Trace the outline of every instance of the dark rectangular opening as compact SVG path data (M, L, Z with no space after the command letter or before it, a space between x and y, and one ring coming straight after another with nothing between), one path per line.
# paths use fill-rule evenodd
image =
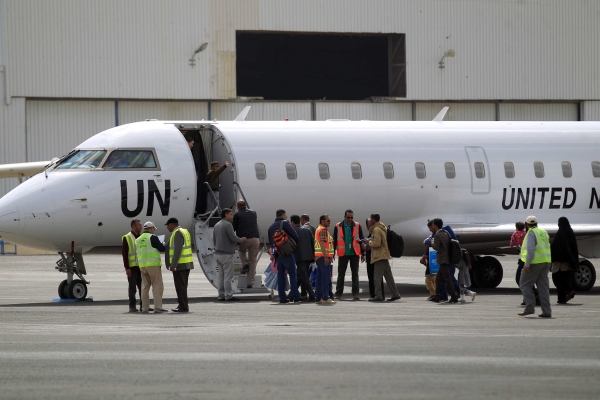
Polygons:
M406 96L405 55L404 34L372 34L367 35L347 34L281 33L248 32L238 31L236 35L237 72L237 96L259 96L267 100L361 100L373 97Z

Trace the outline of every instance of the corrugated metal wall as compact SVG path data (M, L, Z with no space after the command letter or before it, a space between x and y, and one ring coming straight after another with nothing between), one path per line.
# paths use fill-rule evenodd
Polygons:
M34 161L49 160L55 157L60 157L90 137L97 133L115 126L115 106L113 101L41 101L27 101L26 105L27 155L27 161Z
M0 104L0 164L22 163L26 161L25 120L25 98L13 98L11 104L7 105L2 102ZM16 178L9 179L0 179L0 197L7 193L19 184ZM3 89L3 85L0 81L0 89Z
M424 121L431 120L447 105L449 109L444 119L446 121L496 121L496 103L416 103L416 121Z
M542 104L512 103L501 103L499 107L499 120L506 121L575 121L579 120L579 112L578 114L579 105L572 103L562 104L558 103Z
M600 101L587 101L582 103L582 120L587 121L600 121Z
M197 120L208 119L208 102L163 102L141 101L134 102L132 101L118 101L118 119L119 125L151 119L168 120Z
M511 1L497 0L466 1L462 0L329 0L272 1L268 0L183 0L171 2L162 0L115 0L93 1L69 0L5 0L5 39L7 72L12 95L26 97L48 97L134 99L227 99L235 96L235 34L237 30L269 31L380 33L406 33L408 100L600 100L597 67L600 63L600 46L599 1L530 0ZM196 66L190 66L188 61L197 47L204 42L208 42L208 48L195 56ZM446 59L444 70L438 64L445 51L455 49L456 57Z
M322 121L329 119L371 120L392 121L397 121L412 120L412 104L404 102L388 103L356 102L352 103L346 102L316 102L315 108L316 110L316 120Z
M311 120L311 102L211 102L211 118L219 120L233 120L247 105L252 107L246 119L249 121L281 121L288 117L291 120Z

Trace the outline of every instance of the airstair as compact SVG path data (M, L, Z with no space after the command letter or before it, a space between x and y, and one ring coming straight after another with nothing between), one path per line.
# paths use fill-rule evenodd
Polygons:
M194 242L199 263L208 281L217 289L219 267L216 261L213 237L214 227L221 219L220 217L221 209L215 197L216 208L208 213L201 216L195 220L194 229ZM241 274L242 264L237 250L234 255L234 271L231 283L234 294L249 294L256 293L267 294L272 292L263 285L263 276L257 272L254 284L252 288L247 288L247 278L246 274ZM233 182L246 202L247 206L250 207L237 182ZM259 232L261 240L264 246L265 241L259 227ZM264 251L259 251L257 258L258 263Z

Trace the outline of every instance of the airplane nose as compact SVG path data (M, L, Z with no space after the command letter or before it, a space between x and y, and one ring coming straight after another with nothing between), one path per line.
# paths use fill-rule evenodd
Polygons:
M0 232L9 233L18 233L20 224L20 215L18 209L13 201L3 201L0 198Z

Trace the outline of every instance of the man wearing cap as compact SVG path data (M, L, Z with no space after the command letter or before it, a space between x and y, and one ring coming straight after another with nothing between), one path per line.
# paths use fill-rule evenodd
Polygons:
M229 162L226 161L224 165L220 167L220 163L217 161L213 161L211 164L211 170L207 174L207 181L212 191L207 194L207 211L209 212L219 205L219 194L220 180L219 175L229 166Z
M190 270L194 268L191 244L191 236L188 230L180 227L177 218L169 218L166 224L168 231L172 233L166 247L165 255L166 265L169 270L172 271L178 302L178 307L171 310L175 312L189 312L187 289Z
M161 268L162 264L161 260L160 253L165 251L165 246L160 242L159 238L155 235L156 227L153 222L149 221L143 225L144 232L136 239L136 249L138 261L142 277L142 313L149 313L149 291L151 286L152 288L154 303L154 313L161 313L165 311L162 307L162 297L164 289Z
M534 314L536 301L533 289L534 284L537 284L542 311L539 317L550 318L552 315L549 296L549 282L548 275L551 264L551 254L549 236L546 231L538 227L538 222L536 216L529 216L526 220L528 231L523 241L521 249L521 259L524 263L524 267L520 279L520 287L523 294L526 306L524 311L517 315L524 316Z

